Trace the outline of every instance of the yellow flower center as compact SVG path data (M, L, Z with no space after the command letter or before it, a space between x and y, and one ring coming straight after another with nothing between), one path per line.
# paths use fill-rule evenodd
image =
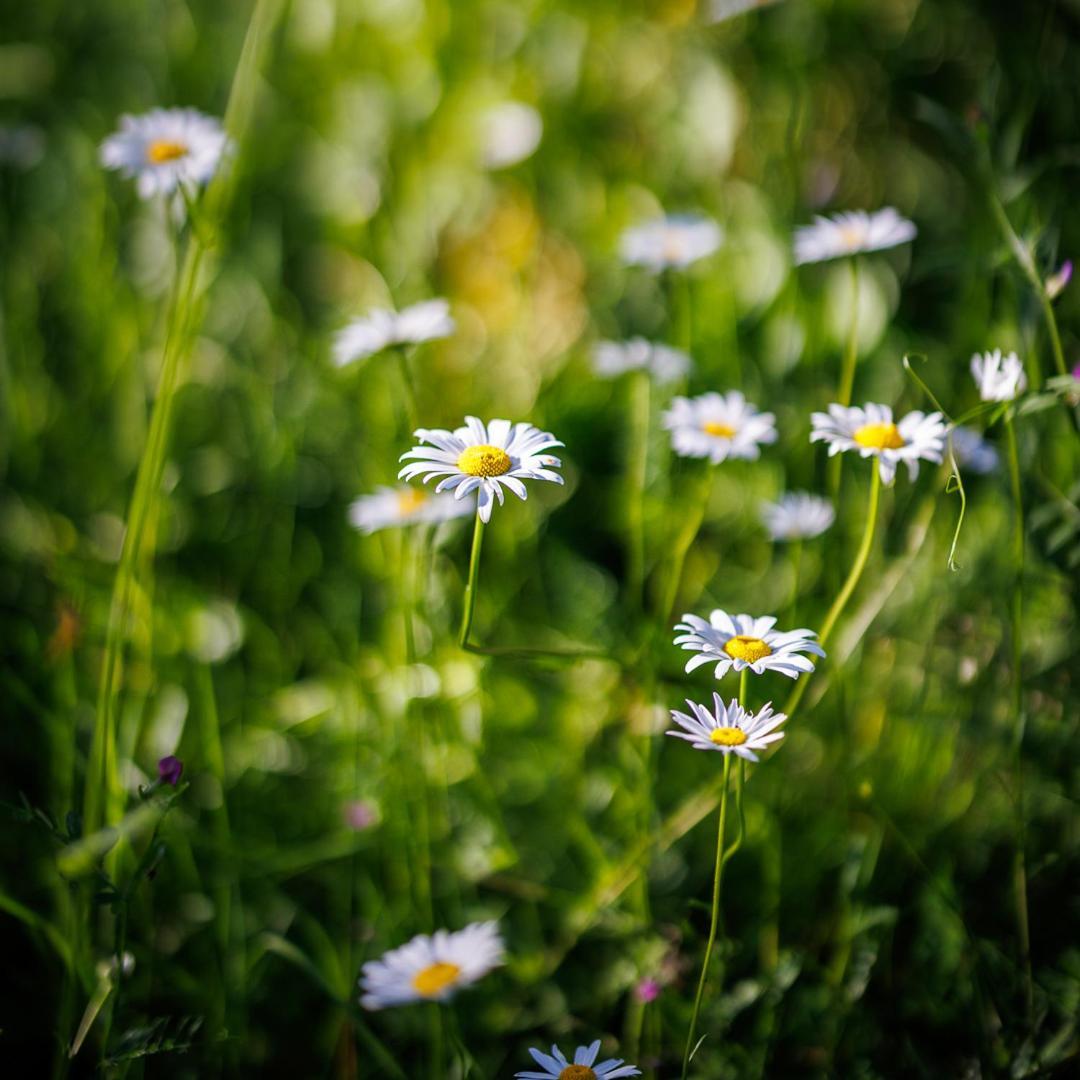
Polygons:
M710 734L710 741L715 745L731 747L741 745L747 741L747 736L745 732L738 728L732 727L720 727L713 730Z
M664 260L671 263L683 261L685 255L685 240L681 233L670 231L664 237L662 251Z
M457 463L459 468L468 475L488 478L502 475L508 472L512 466L511 458L504 450L488 444L483 444L467 447L461 454Z
M149 163L157 165L183 158L189 153L189 148L184 144L167 140L155 140L149 144L146 150L146 156Z
M748 663L753 663L771 654L773 650L761 639L756 637L741 635L737 635L730 638L723 646L725 652L734 659L742 660Z
M397 493L397 507L400 515L407 516L415 512L428 501L428 493L420 489L410 488Z
M735 434L735 429L728 424L712 421L707 421L702 426L702 430L709 435L717 437L732 438Z
M421 970L413 977L412 982L413 989L423 997L433 997L456 982L461 972L461 968L453 963L437 962Z
M842 245L848 250L853 250L862 246L865 241L865 231L860 225L846 225L839 228L839 235Z
M899 449L905 445L904 441L894 423L873 423L862 426L854 432L853 439L860 446L873 449Z
M558 1080L596 1080L596 1073L588 1066L576 1064L571 1064L562 1070L559 1074Z

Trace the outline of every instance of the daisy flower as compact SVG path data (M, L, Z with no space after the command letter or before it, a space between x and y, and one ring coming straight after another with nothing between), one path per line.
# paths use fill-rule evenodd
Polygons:
M482 149L482 160L486 168L496 170L508 167L526 159L533 154L540 143L543 131L543 123L539 112L531 106L517 101L506 101L488 108L481 117Z
M543 1071L526 1070L515 1073L515 1080L612 1080L616 1078L642 1075L635 1066L624 1065L622 1059L610 1059L596 1064L601 1042L596 1039L591 1045L577 1047L571 1063L556 1045L552 1045L550 1056L535 1048L528 1049L530 1054Z
M104 140L100 148L100 160L104 167L120 171L124 177L135 177L138 194L145 200L159 194L170 195L182 184L200 186L211 179L231 144L218 120L189 108L153 109L141 116L123 115L120 130Z
M797 265L826 261L831 259L890 248L911 241L917 234L916 225L899 215L895 209L889 207L872 214L861 211L845 212L830 217L816 216L814 224L796 228L794 244L794 260Z
M381 486L372 494L359 497L349 505L349 520L352 525L365 534L370 534L385 528L415 524L436 524L470 514L476 509L470 500L456 500L449 494L435 495L425 490L405 485L395 487Z
M759 413L754 405L748 403L741 392L731 391L725 395L710 392L691 399L679 396L673 399L672 406L662 417L663 426L672 433L672 446L680 456L710 459L714 465L730 458L756 460L760 455L759 444L770 444L776 441L775 416L771 413Z
M650 342L640 336L623 342L601 341L594 346L592 354L594 372L603 377L616 377L630 370L645 370L660 383L670 382L685 376L691 369L692 361L687 353L663 344Z
M660 217L625 230L620 239L620 254L628 265L639 265L656 272L671 268L683 268L717 251L724 239L723 231L715 221L700 214L677 214Z
M457 933L441 930L432 935L418 935L406 944L385 954L380 959L365 963L362 968L360 1004L365 1008L373 1010L420 1001L446 1001L459 989L476 981L503 962L504 946L495 921L471 924Z
M1027 388L1027 380L1021 362L1015 352L1003 356L1000 350L973 355L970 365L971 372L983 401L1008 401L1014 399Z
M782 495L776 503L764 502L761 507L761 517L773 541L809 539L820 535L832 526L835 516L834 508L826 499L804 492L793 492Z
M402 455L401 460L413 459L399 471L399 478L407 480L422 474L424 484L433 477L441 477L434 491L453 490L456 500L475 490L478 494L477 510L482 521L489 522L495 498L502 506L504 486L524 501L527 495L524 479L545 480L563 484L563 477L552 469L561 467L561 460L545 452L564 445L550 433L541 431L530 423L515 423L502 419L494 419L486 425L477 418L468 416L465 425L451 432L443 429L418 429L413 435L430 446L418 446Z
M715 678L722 678L732 667L737 673L748 667L754 674L762 674L767 670L776 671L793 679L814 670L814 663L801 653L809 653L824 658L826 653L814 639L817 633L805 628L787 632L773 630L776 620L773 616L756 618L746 614L730 615L720 608L711 612L708 621L689 613L683 614L683 621L674 627L683 633L673 641L684 650L698 652L684 665L687 674L703 664L715 663Z
M919 458L940 464L942 460L946 427L939 412L928 414L918 411L910 412L897 423L889 406L869 403L864 408L848 407L834 403L829 406L829 413L813 413L810 441L826 441L829 445L829 456L849 450L858 451L861 457L878 456L881 481L887 485L893 483L898 463L906 462L911 480L917 478Z
M414 304L397 312L387 309L374 309L350 323L336 334L333 346L334 363L339 367L374 354L391 345L416 344L447 337L454 332L456 325L446 300L440 298Z
M718 751L726 755L732 753L751 762L759 761L756 751L761 751L784 737L784 732L775 730L788 719L784 713L774 713L770 703L763 705L755 714L743 708L734 697L726 706L718 692L713 692L714 705L712 710L687 699L692 715L675 710L670 711L672 719L682 730L669 730L665 734L688 741L696 750Z
M958 465L980 475L984 475L994 471L999 465L999 456L997 450L977 432L964 426L959 426L952 429L950 436L954 456Z

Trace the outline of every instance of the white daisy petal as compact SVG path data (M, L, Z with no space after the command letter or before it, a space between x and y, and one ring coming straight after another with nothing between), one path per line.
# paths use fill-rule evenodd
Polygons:
M694 398L676 397L662 418L663 426L671 432L672 447L679 456L709 459L714 465L730 459L756 460L760 454L759 444L769 444L777 439L773 414L762 414L736 390L724 395L711 391Z
M624 261L630 265L639 265L655 273L670 268L683 268L714 253L722 245L724 234L719 225L711 219L698 214L681 214L661 217L626 230L620 239L620 252Z
M892 208L886 208L872 214L861 211L840 213L831 217L817 216L813 225L796 228L794 242L794 262L799 265L890 248L913 240L917 232L916 227Z
M1014 352L1003 356L1000 350L973 355L970 363L971 371L982 401L1006 401L1013 400L1026 390L1027 380L1022 363Z

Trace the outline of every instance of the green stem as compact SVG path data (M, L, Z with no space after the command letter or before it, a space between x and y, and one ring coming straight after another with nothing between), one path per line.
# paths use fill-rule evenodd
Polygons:
M392 350L397 354L399 371L403 385L407 416L410 431L415 431L418 426L419 413L414 381L410 370L407 346L401 345Z
M458 641L461 648L470 650L469 639L473 620L478 581L479 564L484 532L484 524L478 512L475 518L468 575L464 597L464 603Z
M440 1005L433 1001L429 1007L430 1011L431 1040L430 1053L430 1072L431 1080L445 1080L446 1073L443 1067L443 1019Z
M744 667L740 675L739 691L738 698L739 703L744 709L748 709L748 683L749 667Z
M643 602L645 545L644 532L644 503L647 479L648 448L651 405L651 384L648 372L642 371L633 375L632 417L630 427L630 444L628 460L629 495L627 505L628 524L627 585L631 607L636 610Z
M850 405L858 356L859 301L860 282L859 261L854 256L850 261L852 310L847 339L841 365L841 373L838 388L838 403L846 407ZM831 502L836 503L842 474L842 455L837 455L829 462L827 491Z
M659 614L662 624L670 621L681 581L686 556L700 528L707 510L714 477L714 470L710 464L706 463L693 496L693 502L683 521L683 525L676 537L673 547L672 565Z
M791 596L788 611L788 626L796 625L795 620L797 612L799 592L803 545L801 540L797 539L792 543L791 550L792 570L793 580Z
M731 766L731 753L724 753L724 760L717 843L710 928L685 1049L682 1070L682 1080L686 1080L696 1032L701 1003L707 978L712 950L715 942L719 920L726 820L727 799Z

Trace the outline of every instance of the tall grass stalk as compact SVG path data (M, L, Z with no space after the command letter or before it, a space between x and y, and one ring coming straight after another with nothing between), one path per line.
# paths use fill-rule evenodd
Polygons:
M628 488L627 511L627 591L631 611L639 610L643 603L645 564L644 507L646 493L651 405L651 380L648 371L633 372L630 435L631 443L627 457Z

